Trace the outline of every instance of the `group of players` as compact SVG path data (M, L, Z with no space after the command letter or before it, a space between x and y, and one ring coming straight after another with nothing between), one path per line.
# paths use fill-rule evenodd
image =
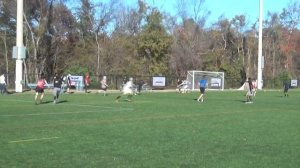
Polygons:
M67 93L70 93L71 81L70 77L71 75L70 74L65 77L60 76L56 73L53 79L53 92L52 90L53 96L53 104L57 104L59 102L59 98L61 91L62 93L62 88L66 80L67 89ZM36 90L35 99L34 97L35 103L36 105L43 103L45 85L49 88L49 85L46 80L44 74L41 74L37 82L35 92ZM128 101L132 101L132 97L134 94L135 89L134 88L133 78L129 78L129 80L124 84L123 89L123 95L126 95ZM102 92L105 97L107 94L107 89L108 87L107 80L106 76L103 76L100 83L100 91L97 92ZM87 87L88 87L90 83L90 79L88 73L87 73L84 78L85 91L87 94ZM122 95L120 95L115 98L115 100L117 103L122 96Z
M188 93L190 89L189 90L189 85L192 83L187 80L185 80L181 81L180 79L178 79L177 88L180 94L181 93ZM207 83L207 80L204 78L198 81L199 88L200 90L200 94L198 98L197 99L198 102L203 102L204 100L204 96Z
M67 83L67 93L70 93L71 80L70 79L70 73L68 76L64 77L59 77L56 73L53 80L53 103L55 104L59 102L59 98L64 81L68 82ZM45 76L42 74L37 82L35 98L35 104L42 103L42 102L44 95L44 89L47 84L49 88L49 86L46 80L45 81ZM252 81L251 78L248 78L245 84L244 89L247 90L246 95L245 93L246 99L245 103L247 104L249 103L253 103L253 97L255 96L257 88L256 83L256 81ZM132 101L132 98L135 93L135 85L133 82L133 78L129 78L129 80L125 82L125 83L122 89L122 93L127 96L127 101ZM198 102L203 102L204 100L205 91L207 83L207 80L204 78L198 81L199 88L200 90L200 94L198 98L197 99ZM187 80L181 81L178 80L178 85L177 87L180 93L187 93L188 91L188 85L191 83ZM105 97L107 94L107 87L108 89L107 79L104 75L100 83L100 91L97 92L102 92ZM85 91L87 94L87 88L89 85L90 81L88 73L85 76L84 81L85 87ZM284 88L284 96L288 96L287 91L288 93L289 85L285 83ZM118 102L122 95L120 95L115 98L115 102Z
M69 77L71 76L69 75L65 77L59 77L56 73L53 79L53 103L56 104L59 102L59 97L61 92L62 86L63 84L66 79L68 84L70 81ZM46 80L44 74L41 74L37 82L35 90L36 91L35 98L35 104L38 105L36 104L42 103L44 96L44 92L45 86L48 86L49 89L49 85ZM69 88L70 89L68 86L67 92L69 92Z
M253 97L255 96L257 88L256 81L254 81L250 78L249 77L245 83L244 90L246 90L247 91L245 95L246 99L245 102L246 104L251 103L253 103ZM207 81L205 78L198 80L198 84L200 89L200 95L197 99L198 102L203 102L204 100L204 96L207 83ZM188 87L189 89L190 82L187 80L183 80L182 82L179 78L177 88L180 94L181 93L186 93L189 91ZM284 89L284 93L286 97L287 95L288 87L290 86L285 85Z

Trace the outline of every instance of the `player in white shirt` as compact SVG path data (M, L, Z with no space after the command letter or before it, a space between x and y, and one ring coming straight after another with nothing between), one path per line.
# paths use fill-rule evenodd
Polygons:
M103 92L103 95L106 96L107 95L106 91L107 93L108 83L107 85L107 80L106 76L103 76L102 80L100 82L100 90L97 92L99 93Z
M132 98L134 94L135 86L133 82L133 78L130 78L129 81L128 80L124 86L123 87L123 91L122 89L123 95L127 95L127 99L128 101L132 101ZM117 96L115 100L117 103L122 96L120 95L118 97Z
M188 93L189 89L189 86L188 85L192 84L187 80L186 80L182 81L182 82L179 86L178 84L179 92L180 93Z
M0 76L0 89L1 95L6 93L6 86L5 75L4 74Z

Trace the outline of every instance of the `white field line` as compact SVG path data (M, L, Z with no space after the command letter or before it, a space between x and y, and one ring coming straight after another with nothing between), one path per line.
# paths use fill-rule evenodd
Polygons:
M68 106L78 106L89 107L93 107L108 108L113 108L115 107L101 106L96 105L84 104L75 104L65 103L61 103ZM15 101L22 102L26 102L30 103L30 102L34 103L34 100L31 101L27 100L22 100L18 99L20 100L14 99L5 99L2 101ZM52 103L48 103L46 104L42 104L45 105L50 104L48 105L53 105ZM58 105L60 104L56 104L54 105Z
M109 108L113 109L116 107L112 107L97 105L81 104L76 104L62 103L63 104L69 106L75 106L90 107L105 108ZM19 100L13 99L14 100L10 99L4 99L4 101L11 101L26 102L30 102L34 103L34 101L23 100ZM46 105L50 104L48 105L55 106L51 103L47 103L49 104L44 104L42 105ZM61 105L59 104L54 104L57 105Z
M57 139L60 137L44 137L46 138L42 138L30 139L25 139L21 140L9 141L9 143L17 143L28 142L39 141L48 140Z
M10 117L27 116L34 116L51 115L57 115L72 114L89 113L94 113L107 112L109 110L102 109L103 110L99 110L95 111L96 110L90 111L77 111L67 112L63 112L47 113L38 113L22 114L8 114L0 115L0 117ZM131 111L134 109L129 109L121 108L119 109L109 109L110 112L111 111L117 112L120 111L118 112L127 111Z
M15 99L4 99L1 101L9 101L22 102L34 102L34 100L32 101L25 100Z

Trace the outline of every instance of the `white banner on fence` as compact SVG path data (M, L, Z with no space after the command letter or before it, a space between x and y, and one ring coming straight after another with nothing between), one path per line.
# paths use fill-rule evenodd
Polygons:
M220 87L221 85L221 79L219 78L211 78L211 87Z
M291 86L293 87L297 87L297 81L298 80L294 79L292 80L291 81Z
M166 77L153 77L152 80L152 86L155 87L165 87L166 85L165 81L166 83Z
M77 91L78 90L82 90L83 88L84 83L83 80L83 76L76 76L72 75L70 76L71 84L71 85L75 87Z

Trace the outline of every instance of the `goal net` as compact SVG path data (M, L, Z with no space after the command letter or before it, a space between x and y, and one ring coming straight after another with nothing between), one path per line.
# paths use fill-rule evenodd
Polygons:
M199 80L204 79L208 80L207 81L207 86L205 87L209 90L224 90L224 72L220 72L202 71L192 70L187 72L187 80L190 82L189 87L192 90L200 89L198 84Z

